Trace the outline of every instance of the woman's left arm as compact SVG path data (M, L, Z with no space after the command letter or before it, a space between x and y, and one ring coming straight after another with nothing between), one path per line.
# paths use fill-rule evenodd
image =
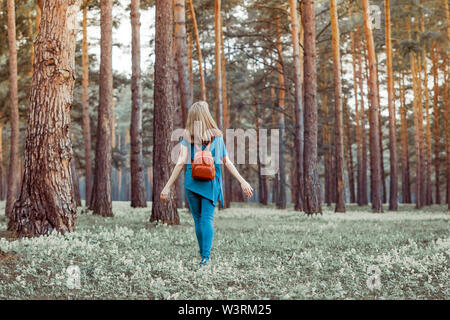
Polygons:
M224 156L223 160L226 167L230 172L239 182L244 193L247 197L251 197L253 194L253 189L249 183L243 178L237 170L233 163L229 158L228 156Z

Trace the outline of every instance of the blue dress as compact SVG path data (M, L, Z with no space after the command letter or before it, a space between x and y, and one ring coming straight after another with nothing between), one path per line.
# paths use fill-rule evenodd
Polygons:
M215 179L210 181L202 181L193 179L191 175L191 167L192 169L191 161L193 161L196 149L193 143L190 146L190 156L188 160L184 184L185 189L189 190L202 196L212 201L215 206L219 199L223 208L224 205L223 200L221 167L222 158L228 155L222 135L214 138L210 146L210 150L214 159L215 169ZM181 138L181 144L189 148L188 142L187 142ZM206 149L206 145L202 145L202 150Z

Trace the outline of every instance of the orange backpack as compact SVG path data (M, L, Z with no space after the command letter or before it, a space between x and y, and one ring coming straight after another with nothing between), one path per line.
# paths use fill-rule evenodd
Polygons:
M215 169L214 160L211 152L209 149L211 142L206 146L205 150L201 150L201 147L195 146L198 150L194 156L194 161L192 162L191 175L193 179L198 180L207 181L214 180L215 176Z

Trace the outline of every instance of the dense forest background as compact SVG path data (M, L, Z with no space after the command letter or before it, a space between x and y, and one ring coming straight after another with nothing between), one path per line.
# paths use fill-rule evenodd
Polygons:
M296 79L289 1L263 1L239 0L225 1L221 4L223 59L223 113L218 115L216 98L217 82L215 47L215 1L186 1L186 30L190 88L194 101L202 99L199 62L193 19L195 15L202 58L206 99L215 115L223 118L226 128L277 128L284 125L282 170L276 176L260 176L258 165L237 165L245 178L257 187L255 196L249 201L276 202L280 208L296 200L298 187L295 182L296 106ZM417 202L417 184L423 185L426 204L445 203L448 178L448 90L448 0L390 0L393 97L398 174L398 202ZM333 32L329 1L315 1L315 23L318 123L318 169L322 200L331 205L339 196L336 163L336 131L340 124L336 122L335 103L338 96L343 112L343 139L345 202L369 203L371 199L369 145L370 102L369 64L361 1L337 0L338 42L340 57L340 95L336 96L335 65L332 44ZM131 196L130 151L131 70L124 73L124 67L132 64L123 60L125 56L130 58L131 36L114 34L124 24L129 24L130 1L113 1L114 52L123 52L112 57L113 72L112 179L111 186L112 200L129 201ZM71 109L74 168L82 200L86 193L85 175L86 159L83 120L83 35L81 31L84 22L87 32L86 45L88 49L88 100L90 124L91 163L95 163L96 130L99 99L100 65L99 47L100 1L84 1L78 17L80 31L76 38L76 75L73 104ZM18 167L16 174L20 182L24 169L24 153L29 106L34 44L39 26L40 12L35 1L15 1L18 68L18 92L20 127ZM370 4L373 23L373 37L377 70L377 85L382 193L382 203L388 203L391 187L391 167L388 98L388 82L386 47L385 1L371 0ZM154 31L141 30L142 64L142 128L146 199L151 200L153 177L152 172L155 50ZM0 5L0 90L0 199L6 196L10 146L10 113L7 28L7 0L1 0ZM155 1L140 1L141 20L146 28L155 28ZM230 201L245 201L239 189L226 180L226 195ZM177 108L173 127L183 127L181 109ZM299 43L301 54L303 50L303 27L300 21ZM300 18L303 2L297 3ZM178 195L178 205L182 206L183 197ZM417 177L417 166L423 169ZM175 83L175 93L180 85Z

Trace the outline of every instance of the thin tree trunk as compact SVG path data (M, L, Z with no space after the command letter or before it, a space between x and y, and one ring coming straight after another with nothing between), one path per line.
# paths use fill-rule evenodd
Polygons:
M278 209L286 209L286 179L284 149L285 145L284 144L285 119L284 115L285 109L285 87L284 70L282 58L281 28L280 17L278 14L276 20L277 32L277 50L278 54L277 65L278 76L279 90L279 107L280 113L278 118L279 122L279 157L279 190L277 206Z
M100 73L99 101L97 131L97 136L95 160L95 172L90 204L90 208L94 214L98 214L104 216L113 216L112 208L111 189L111 170L112 152L111 148L112 120L112 94L113 86L112 63L112 0L101 0L100 4L101 18L100 16L101 32L101 50Z
M16 232L18 236L37 236L49 233L54 230L63 233L75 230L76 210L70 165L72 157L72 146L70 136L70 111L72 103L75 80L75 55L76 17L81 1L62 0L57 2L44 0L42 4L43 13L40 32L36 41L36 53L35 57L36 65L32 79L30 111L28 121L25 157L25 170L20 195L14 206L9 224L8 229Z
M298 211L303 211L303 183L304 179L303 170L303 147L304 140L303 131L304 127L303 100L302 80L300 55L299 36L299 22L297 10L297 0L290 0L290 12L293 52L294 67L295 101L294 113L295 123L294 148L294 173L293 177L296 182L292 181L292 185L295 195L294 200L295 198L294 208ZM295 189L293 188L295 184Z
M278 204L278 195L279 191L278 182L278 172L274 175L273 179L272 188L272 203ZM275 93L275 89L272 85L271 90L271 101L273 108L274 110L275 108L276 103L275 101L276 97ZM276 120L277 115L275 111L273 111L272 114L272 128L276 128L277 126L277 118Z
M374 212L382 212L381 183L381 176L380 149L378 111L379 108L377 96L377 85L376 78L377 70L374 44L369 13L369 0L362 0L362 8L364 19L364 28L366 39L369 68L369 89L370 111L370 148L371 168L372 190L371 188L372 200L372 208Z
M192 32L188 32L187 34L188 48L188 57L187 55L188 61L189 84L190 96L192 97L192 101L194 99L193 82L194 81L193 74L193 49L192 36Z
M332 192L332 161L331 146L330 123L328 105L328 101L327 86L329 77L328 76L328 72L325 68L325 64L321 64L320 68L323 81L321 81L322 90L323 94L321 99L322 105L323 118L326 120L323 126L322 134L324 153L324 178L325 182L324 199L325 202L329 207L333 201Z
M317 162L317 103L316 99L317 91L316 63L315 59L316 51L314 0L304 0L302 9L302 19L304 27L304 84L305 88L304 105L304 137L305 141L304 148L304 205L304 210L306 214L322 213L321 207L320 184L318 175Z
M192 105L192 99L189 82L189 75L187 53L188 55L187 44L185 10L185 0L175 0L174 16L175 24L175 40L177 49L175 53L177 63L178 79L181 107L182 122L185 124L187 119L188 108Z
M389 139L390 161L390 187L389 206L389 210L396 211L398 207L398 188L397 165L397 150L396 127L395 109L394 100L394 85L392 71L392 56L391 33L390 4L390 0L385 0L384 3L385 7L385 11L386 53L387 85L388 93L389 128Z
M356 200L355 193L354 168L352 147L353 143L353 138L351 128L350 117L349 112L350 114L349 108L347 102L347 98L344 101L344 112L346 127L345 126L346 131L347 153L346 161L348 174L350 203L355 203Z
M215 0L215 73L216 77L215 81L216 99L216 106L215 113L216 121L221 131L224 127L223 108L223 104L222 81L221 56L221 20L221 0Z
M402 72L399 83L400 93L400 105L401 127L401 131L400 135L401 141L402 161L402 203L411 203L410 173L409 157L407 125L407 114L405 98L404 76Z
M438 101L439 97L438 74L438 63L436 55L436 43L433 41L431 52L433 79L434 86L433 95L433 123L434 145L434 155L435 177L435 200L436 204L441 204L440 189L440 156L439 158L440 150L440 139L439 126L440 128L439 119L439 108Z
M422 149L421 147L422 143L421 141L423 137L420 122L421 116L420 118L421 108L422 110L419 88L419 83L420 81L417 76L416 59L415 55L412 50L409 52L410 60L410 64L412 76L413 83L414 99L413 103L414 115L414 126L416 131L415 138L416 160L416 208L419 209L423 206L424 195L423 197L424 189L423 191L424 185L422 159ZM408 38L411 40L411 26L410 19L408 16L407 21Z
M425 138L426 142L425 167L425 204L430 206L433 202L432 195L431 172L431 134L430 117L429 110L430 106L429 101L428 76L427 61L426 55L426 51L424 46L422 46L422 50L423 62L422 60L423 67L423 71L424 77L423 82L425 97L425 107L426 125ZM422 9L421 12L421 32L425 34L425 29L424 22L425 18Z
M199 34L196 17L195 11L193 3L194 0L188 0L190 8L192 19L194 34L196 43L197 55L198 62L199 68L200 84L201 94L201 98L203 101L207 101L206 92L205 78L203 68L203 61L200 43Z
M131 207L146 207L145 183L142 148L142 94L141 73L140 60L141 56L140 47L140 0L131 0L131 15L132 37L132 76L131 80L132 94L132 102L130 128L131 148L130 166L131 174Z
M359 132L361 147L361 176L360 180L361 188L361 198L359 204L362 205L368 205L367 188L367 153L366 134L366 130L365 126L366 120L365 109L363 85L363 76L362 72L363 68L361 54L361 50L360 29L357 25L356 40L356 46L358 65L358 74L360 98L360 108L359 113L361 122L360 127L360 132Z
M449 211L450 209L450 131L449 120L448 87L448 78L447 69L448 57L445 51L441 49L443 59L442 68L442 72L444 77L443 88L443 100L445 108L444 109L444 118L445 124L444 128L445 132L446 159L446 166L447 184L446 199L448 206ZM447 7L447 18L448 16L448 5Z
M352 57L353 79L353 84L355 111L355 132L357 148L357 185L356 200L359 205L363 205L362 196L362 136L361 132L362 132L360 117L358 107L358 75L356 67L357 62L356 61L357 55L355 43L355 35L353 31L350 32L351 43ZM352 5L349 8L349 16L352 17ZM359 42L359 36L358 39ZM359 55L359 49L358 52Z
M84 145L85 161L85 196L86 200L85 202L86 206L89 206L92 188L92 174L91 151L91 131L90 127L89 104L89 57L88 52L87 29L87 1L85 0L83 11L83 21L82 26L83 30L82 49L82 117Z
M345 212L344 172L344 144L343 121L342 97L341 78L341 67L339 45L339 31L336 0L330 0L330 17L332 33L332 44L333 64L334 86L335 118L335 161L336 168L335 172L336 176L336 203L335 212Z
M75 159L73 156L70 163L70 167L72 179L73 189L74 195L73 195L76 206L81 206L81 198L79 188L79 184L78 177L75 165Z
M16 34L15 15L15 0L7 0L8 20L8 35L9 57L9 85L10 107L10 122L11 128L10 149L7 189L7 198L5 210L6 216L11 219L13 218L12 213L13 207L16 200L18 187L19 182L17 178L18 166L19 130L18 90L17 59Z
M173 32L173 7L171 1L160 0L156 0L156 34L154 84L154 102L155 102L153 123L154 127L153 140L153 180L152 197L153 201L150 222L157 221L168 224L179 224L179 218L175 201L171 196L167 202L160 201L160 194L166 182L170 178L171 165L170 158L171 144L170 139L173 128L173 119L175 111L172 86L173 81L172 74L166 70L170 70L173 62L172 42Z

